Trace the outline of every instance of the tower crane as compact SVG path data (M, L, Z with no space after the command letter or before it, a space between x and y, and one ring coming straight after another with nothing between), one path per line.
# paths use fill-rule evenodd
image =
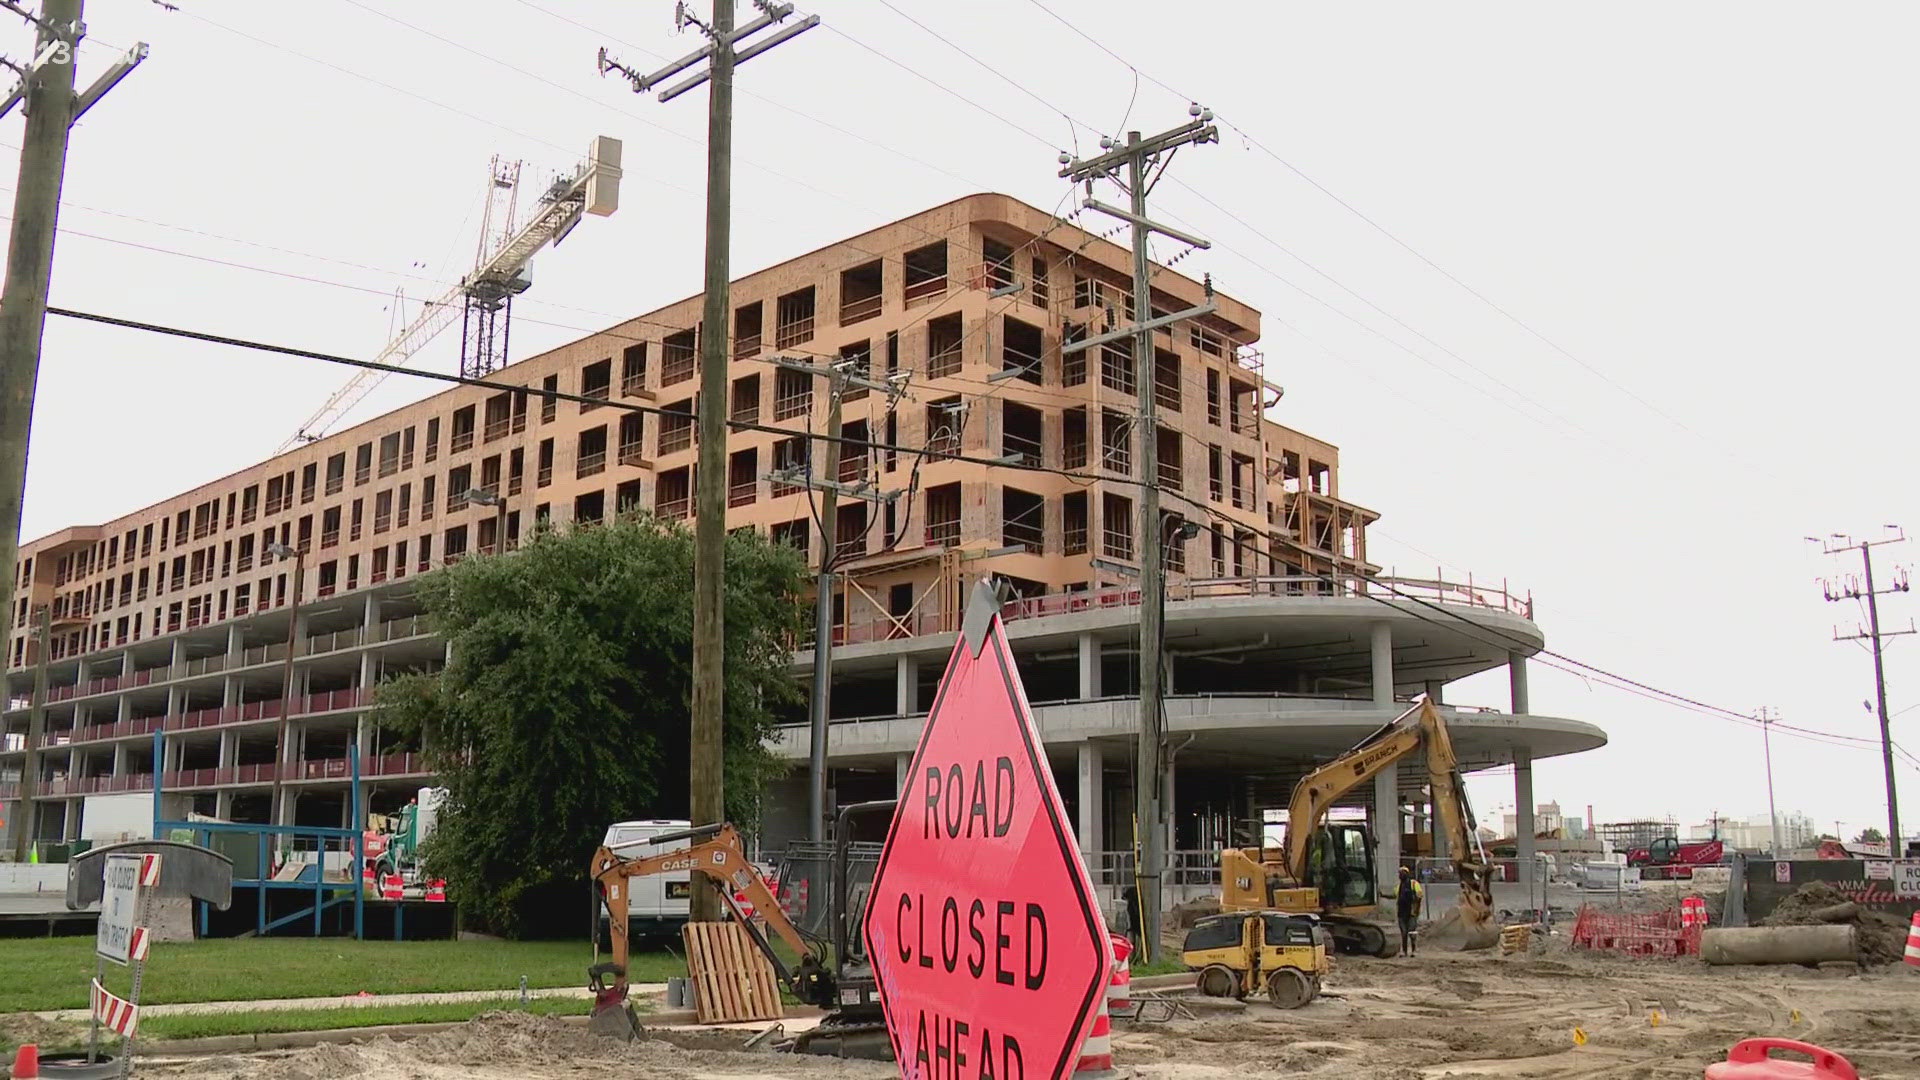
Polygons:
M591 145L588 156L569 173L559 176L541 193L525 225L516 222L521 164L494 158L489 169L487 206L474 270L443 295L430 301L374 358L378 364L403 365L458 317L463 326L460 372L463 377L481 378L506 364L512 299L529 288L528 264L536 253L565 239L586 215L607 216L617 211L623 146L619 139L599 135ZM373 369L360 369L278 449L281 453L323 437L389 373Z

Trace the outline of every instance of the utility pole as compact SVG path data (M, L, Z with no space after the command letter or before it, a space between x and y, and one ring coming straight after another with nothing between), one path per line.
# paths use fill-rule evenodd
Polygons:
M697 425L699 443L695 481L694 589L689 818L695 827L724 820L724 571L727 468L725 413L728 397L733 79L735 66L818 24L819 16L810 16L743 48L735 48L744 39L788 18L794 6L754 0L762 16L735 30L733 0L714 0L710 25L702 25L683 2L676 5L676 28L692 25L708 37L710 44L646 76L611 60L603 46L597 62L602 75L614 70L628 79L636 94L705 60L706 67L658 93L665 103L703 83L711 83L709 110L705 282ZM717 897L703 888L692 895L690 919L715 922L721 915Z
M884 382L872 380L849 359L822 366L782 357L772 361L778 367L828 379L829 393L826 446L821 461L834 465L820 478L809 469L796 468L768 474L767 479L780 483L807 487L822 493L818 519L820 561L816 579L816 618L810 701L809 812L809 839L816 841L826 840L826 816L828 718L831 698L832 599L837 558L837 504L841 494L882 503L891 502L899 494L875 492L868 477L849 484L840 479L838 464L842 457L843 403L847 387L856 386L887 394L893 401L902 396L906 373Z
M1771 833L1769 851L1776 860L1780 854L1780 826L1775 801L1773 774L1770 749L1770 725L1779 718L1778 710L1762 707L1755 716L1762 724L1766 766Z
M1822 547L1830 555L1856 548L1863 563L1864 585L1849 575L1839 583L1823 580L1823 591L1828 602L1864 599L1868 617L1867 628L1843 636L1835 629L1834 641L1865 641L1873 660L1878 720L1880 729L1887 807L1889 855L1898 858L1903 851L1899 823L1894 762L1883 660L1884 638L1915 634L1916 629L1911 622L1906 630L1882 631L1876 598L1883 593L1902 593L1910 591L1910 578L1904 569L1896 568L1893 584L1885 589L1876 589L1872 553L1876 546L1905 542L1904 532L1896 525L1886 527L1893 535L1874 540L1855 541L1843 534L1831 534L1832 543Z
M83 94L74 94L78 47L86 31L82 18L83 0L44 0L37 17L11 1L0 5L36 25L37 39L34 59L25 65L4 61L22 80L0 104L0 118L22 103L27 116L21 152L3 290L0 294L0 404L0 567L6 571L0 585L0 610L11 610L29 442L71 125L146 57L147 45L141 42L107 69Z
M1135 784L1135 819L1139 845L1135 865L1143 960L1157 960L1165 834L1162 800L1165 745L1162 720L1163 594L1165 584L1157 450L1155 360L1151 332L1162 326L1211 313L1215 308L1210 292L1202 306L1154 318L1151 297L1149 238L1155 231L1204 250L1211 244L1147 218L1147 196L1180 147L1219 141L1210 111L1192 104L1188 123L1145 139L1135 130L1120 144L1108 137L1101 138L1102 155L1082 162L1062 151L1060 176L1084 185L1083 208L1096 210L1132 224L1133 288L1133 324L1063 346L1063 355L1120 340L1131 339L1138 403L1136 438L1142 478L1138 535L1141 541L1140 695ZM1111 179L1130 196L1130 210L1107 205L1091 197L1095 179Z
M35 804L39 775L38 752L44 739L47 668L50 657L50 605L41 605L36 609L35 672L21 780L18 811L19 823L16 833L14 849L14 862L25 863L37 830L38 812Z

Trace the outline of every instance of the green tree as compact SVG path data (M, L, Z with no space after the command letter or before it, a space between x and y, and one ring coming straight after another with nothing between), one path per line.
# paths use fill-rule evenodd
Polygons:
M378 724L416 736L449 793L426 854L428 871L447 880L450 895L477 924L513 937L585 932L581 903L586 865L611 821L687 815L692 625L692 538L687 528L642 515L592 527L539 532L516 554L468 559L419 578L419 596L433 624L450 645L450 662L437 673L402 675L381 685L373 714ZM790 667L791 644L809 621L804 560L796 551L746 530L727 538L724 776L728 811L735 822L754 823L762 790L779 767L766 745L779 709L802 698Z
M1885 842L1886 838L1884 833L1871 825L1862 829L1860 833L1855 837L1854 842L1865 844L1875 844Z

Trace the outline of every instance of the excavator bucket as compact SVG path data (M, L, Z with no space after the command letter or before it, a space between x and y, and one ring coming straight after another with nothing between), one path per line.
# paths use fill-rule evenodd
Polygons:
M1421 943L1434 947L1473 951L1492 948L1499 941L1499 932L1493 923L1491 906L1483 897L1469 888L1463 887L1459 903L1433 924L1421 930Z

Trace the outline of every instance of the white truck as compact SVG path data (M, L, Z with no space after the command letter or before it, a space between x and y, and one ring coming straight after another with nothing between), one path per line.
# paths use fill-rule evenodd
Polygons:
M692 884L690 872L683 870L629 879L629 932L635 941L653 937L676 937L688 919ZM620 822L609 827L603 843L621 858L642 858L671 851L686 846L684 840L658 845L649 842L653 836L684 831L690 827L690 821L655 819ZM600 931L603 939L606 933L606 921L603 913L600 918Z

